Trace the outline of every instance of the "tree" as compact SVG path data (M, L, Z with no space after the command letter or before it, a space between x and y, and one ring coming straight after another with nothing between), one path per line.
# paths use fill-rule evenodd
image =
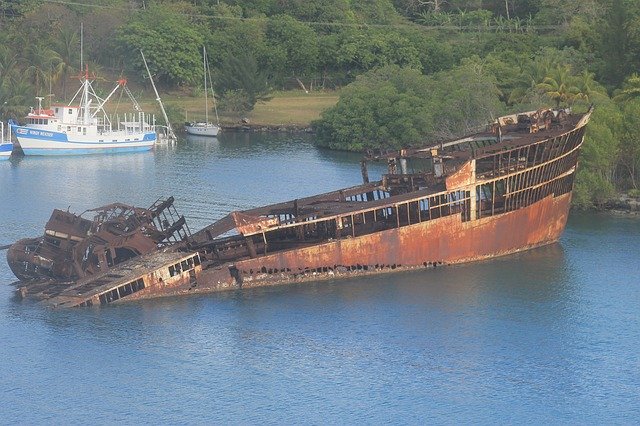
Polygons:
M61 81L63 99L67 100L67 83L71 75L75 70L79 70L80 64L80 39L78 30L63 29L59 33L54 48L60 60L56 64L52 76L53 81Z
M637 73L633 73L625 79L622 88L618 89L614 92L614 96L613 100L617 102L625 102L631 100L636 99L640 97L640 77Z
M318 134L318 143L331 148L358 151L370 148L397 148L403 146L418 144L423 136L427 134L431 128L429 111L424 98L427 79L416 70L392 65L375 70L357 78L355 82L344 88L337 104L323 113L321 119L312 123Z
M437 73L431 79L429 90L430 94L430 108L433 112L433 119L436 124L433 133L429 136L438 140L456 138L472 132L483 130L488 122L493 120L504 111L504 107L500 100L500 92L495 77L488 72L482 61L475 57L463 61L461 65L449 71Z
M612 101L605 100L596 106L586 130L584 142L581 153L579 166L575 184L574 204L580 207L600 207L610 200L615 193L614 178L617 165L620 155L620 139L623 123L623 117L618 107Z
M543 82L537 85L537 88L541 90L552 100L556 103L556 107L560 107L560 105L569 106L576 100L581 98L585 98L587 96L575 85L575 81L571 75L571 70L569 66L560 66L551 71L551 74L544 78Z
M620 146L621 150L624 154L620 156L619 164L627 171L630 184L634 189L638 189L637 177L640 171L640 98L635 97L624 104L623 109L624 120L623 124L622 133L620 140Z
M171 7L156 5L145 10L139 11L129 23L119 28L116 35L116 41L126 66L134 69L141 76L147 75L144 66L140 53L141 49L144 53L151 72L161 83L175 86L187 83L195 83L202 80L202 63L201 52L204 39L201 28L181 12L180 5Z
M58 53L44 44L34 43L29 46L27 50L27 55L26 59L29 65L26 70L28 75L33 79L36 94L40 95L41 84L44 82L52 82L54 71L58 66L62 60Z
M474 63L466 63L446 73L439 73L430 77L422 75L418 70L391 65L371 71L361 76L343 90L336 105L323 113L320 120L313 123L318 135L319 144L333 148L359 151L370 148L380 148L384 149L423 145L427 142L433 142L461 135L486 124L501 109L495 81Z
M317 0L313 1L303 0L279 0L273 3L270 9L270 15L288 15L301 21L314 22L337 22L354 21L354 16L348 0Z
M272 49L272 57L269 64L271 69L277 72L282 76L289 76L296 77L305 75L317 71L319 51L318 47L317 36L311 27L287 15L281 15L271 18L267 25L266 35L267 41Z
M32 87L29 83L26 76L19 72L17 57L10 49L4 46L0 46L0 119L5 120L9 118L16 118L20 115L24 114L27 110L26 102L32 95Z
M422 67L419 58L419 53L409 40L397 32L371 30L352 33L346 33L349 37L344 39L335 55L337 63L356 74L374 68L393 64L402 67L410 67L418 69Z
M242 98L243 102L244 112L252 110L258 101L265 101L269 99L270 89L268 85L266 75L263 71L259 70L256 60L251 56L247 54L228 58L227 60L221 67L216 85L218 92L223 93L223 101L229 105L233 104L235 109L239 111L239 104L238 99Z

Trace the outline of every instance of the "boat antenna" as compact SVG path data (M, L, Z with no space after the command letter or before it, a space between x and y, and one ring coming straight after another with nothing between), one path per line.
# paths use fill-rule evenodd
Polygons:
M160 98L151 74L146 61L144 54L142 50L140 50L144 64L150 80L156 96L156 99L160 105L161 111L165 120L167 128L167 135L170 139L174 140L178 139L173 131L172 127Z

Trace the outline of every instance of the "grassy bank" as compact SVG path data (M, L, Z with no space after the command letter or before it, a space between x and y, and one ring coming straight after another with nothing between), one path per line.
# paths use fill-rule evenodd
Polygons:
M335 104L340 94L334 91L326 92L315 92L305 93L301 91L287 91L285 92L274 92L272 99L266 102L259 102L253 110L243 115L253 125L276 126L290 126L303 127L308 126L310 122L320 117L321 112ZM171 120L178 123L185 120L185 115L190 120L204 120L204 97L189 96L182 93L167 93L161 95L165 107L169 113ZM153 98L143 98L140 103L144 110L155 114L160 118L160 113L158 105ZM232 115L219 111L221 123L225 125L234 125L240 123L240 116ZM209 117L210 121L214 121L213 107L209 99L210 110Z

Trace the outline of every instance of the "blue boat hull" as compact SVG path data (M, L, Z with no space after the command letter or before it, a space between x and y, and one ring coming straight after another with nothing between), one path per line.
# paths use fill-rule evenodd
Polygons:
M9 159L11 155L13 147L13 143L3 143L1 144L0 145L0 161Z
M13 124L12 129L24 154L30 156L75 155L140 152L151 150L156 142L156 134L152 132L129 134L123 139L122 135L118 135L120 139L112 139L113 136L106 134L89 137L85 140L70 140L65 133L26 127Z

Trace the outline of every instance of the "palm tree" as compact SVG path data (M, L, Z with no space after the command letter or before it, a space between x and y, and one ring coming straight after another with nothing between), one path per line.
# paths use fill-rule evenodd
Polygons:
M640 97L640 77L637 73L633 73L625 79L622 88L615 91L614 94L613 100L617 102L624 102L635 98Z
M26 74L33 78L36 94L40 95L40 87L42 82L49 82L52 78L52 70L55 69L62 60L57 52L47 46L40 44L31 44L28 48L26 58L29 64L26 70Z
M62 96L66 101L66 87L67 81L70 76L79 66L79 57L80 45L79 35L77 31L66 29L61 30L58 39L58 44L54 47L60 59L60 61L55 65L53 77L54 81L62 81Z
M11 117L15 118L19 115L24 113L26 109L26 100L29 98L31 86L19 72L17 56L11 50L3 46L0 49L0 119L4 120Z
M543 82L545 77L549 74L552 67L552 61L545 57L532 61L520 61L519 65L520 71L520 75L517 80L516 85L509 95L507 103L511 105L521 102L531 91L536 89L538 85Z
M545 77L542 83L536 85L536 87L541 90L556 103L556 107L560 107L561 104L570 105L577 99L583 99L587 98L587 95L581 91L575 84L568 65L563 66L558 66L554 71L553 69L552 74Z
M16 73L14 75L4 78L0 82L0 118L4 119L11 118L16 118L25 114L28 109L27 102L32 96L32 86L27 76Z

